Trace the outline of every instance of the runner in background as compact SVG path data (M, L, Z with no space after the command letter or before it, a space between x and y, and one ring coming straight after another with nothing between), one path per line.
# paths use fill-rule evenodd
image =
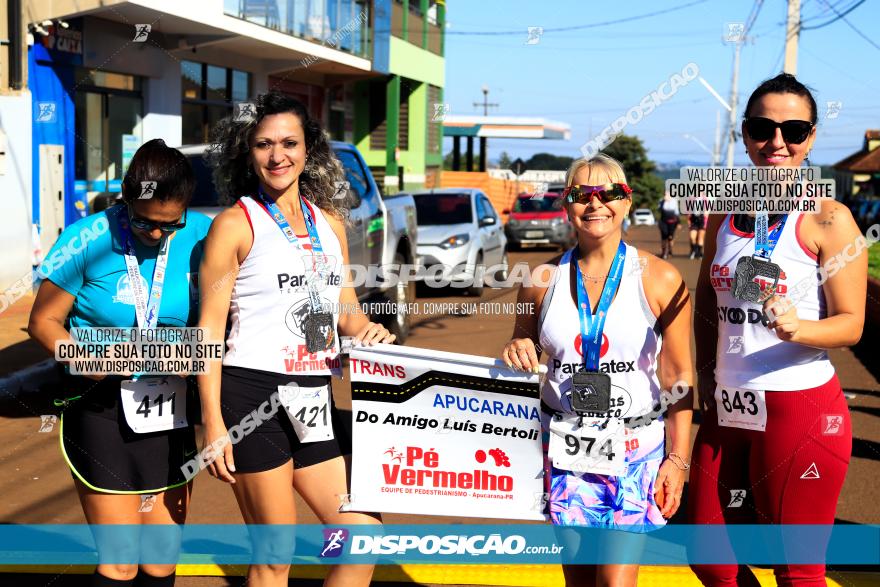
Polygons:
M689 259L703 258L703 250L705 237L707 218L706 214L697 213L695 214L690 214L688 218L689 222L689 235L691 249Z
M672 256L674 239L679 223L679 212L677 203L666 193L659 206L660 217L658 225L661 236L661 258L666 259Z
M211 340L223 337L229 320L226 356L208 374L199 377L205 445L223 446L209 467L210 474L231 484L246 524L262 526L253 529L255 561L248 570L248 583L256 586L287 585L294 535L287 526L296 522L295 488L324 524L378 524L378 515L338 512L348 491L349 470L337 437L344 428L331 396L330 376L341 376L338 333L354 336L362 343L393 342L394 338L383 326L370 322L361 310L347 274L348 257L342 200L333 198L343 172L320 126L299 101L275 91L257 98L254 117L226 117L214 130L211 159L215 167L215 184L236 203L216 217L209 233L200 275L203 304L200 325L209 330ZM324 585L369 585L373 565L333 566ZM230 446L227 429L244 421L252 411L275 405L275 414Z
M52 267L39 289L30 318L29 333L45 348L54 353L56 341L72 341L68 328L100 327L143 328L195 326L198 313L198 298L194 282L210 220L204 215L186 210L196 184L187 158L157 138L142 145L133 157L122 184L123 203L77 221L63 232L46 259L71 250L82 249L59 266ZM196 453L192 416L184 408L196 401L181 377L154 378L108 375L66 376L58 393L63 396L61 448L72 474L88 524L184 524L191 488L180 467ZM96 586L169 586L175 583L175 564L141 564L98 564L92 584ZM125 544L118 533L103 534L96 527L95 536L100 552L138 559L139 544ZM149 547L174 559L180 545L165 531ZM146 391L147 404L138 403L133 395ZM98 238L83 239L86 230Z
M542 352L548 352L548 374L542 390L543 429L548 435L546 473L551 521L557 526L584 526L641 533L662 527L679 507L689 458L692 405L692 367L690 349L690 300L686 286L677 270L670 264L622 242L621 225L631 206L631 192L620 163L602 154L590 160L577 159L566 174L566 209L577 232L578 245L550 262L556 268L550 287L527 286L520 289L518 300L538 309L538 313L517 315L513 337L500 354L507 364L523 370L537 370ZM564 565L566 585L637 585L638 565L602 564L593 566ZM674 387L682 392L666 416L644 417L638 426L636 417L660 411L661 395ZM665 440L667 419L671 444L667 454Z
M818 214L710 216L707 249L697 285L695 329L700 399L704 414L695 445L688 508L692 524L834 524L837 501L850 460L852 439L848 407L826 349L854 345L863 333L868 259L864 251L851 254L860 233L848 209L835 200L823 200ZM816 137L817 108L811 92L792 75L782 74L761 84L747 101L742 131L747 154L755 166L800 167ZM759 585L746 565L691 565L705 585ZM778 585L825 585L823 564L784 564L774 568ZM822 284L816 279L819 269L835 263L836 272ZM746 497L741 507L729 507L728 498L745 489ZM773 288L773 265L781 269L777 285ZM713 545L723 556L725 545Z

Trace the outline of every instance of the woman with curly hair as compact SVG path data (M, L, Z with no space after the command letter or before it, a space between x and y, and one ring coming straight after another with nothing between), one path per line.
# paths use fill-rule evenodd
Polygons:
M215 368L199 378L205 446L213 448L208 468L211 475L231 484L246 524L253 525L254 558L247 577L252 586L286 585L293 546L293 532L281 526L296 523L294 487L324 524L377 524L378 515L338 512L342 496L348 493L348 466L336 438L342 425L330 392L330 375L341 375L337 333L354 336L358 343L392 342L395 338L383 326L370 322L362 312L344 269L349 264L342 201L333 197L343 172L318 122L311 118L301 102L277 92L270 92L257 98L255 116L226 118L215 128L210 158L215 170L215 184L234 204L216 217L209 232L200 273L202 308L200 324L215 339L223 336L229 319L227 346L221 369ZM369 585L372 565L334 566L325 585Z

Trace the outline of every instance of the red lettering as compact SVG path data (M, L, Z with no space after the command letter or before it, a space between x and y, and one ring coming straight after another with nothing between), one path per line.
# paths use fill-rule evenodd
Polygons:
M406 374L405 369L401 366L399 365L395 367L396 376L399 378L404 379L406 378Z
M309 355L306 345L302 344L303 345L298 345L297 354L297 360L302 360L305 356Z
M383 471L386 484L395 484L399 473L400 466L396 464L392 466L387 464L383 464Z
M353 373L358 373L360 372L358 368L359 366L360 360L358 359L351 358L350 361L351 365L351 369Z
M407 447L406 462L407 466L412 466L416 460L422 459L423 452L421 448L417 447Z
M401 474L401 483L404 485L414 485L416 481L416 471L412 469L404 469Z
M383 375L387 377L391 377L395 376L394 370L393 366L389 365L381 365L381 366L383 370Z
M286 358L285 360L284 358L285 369L287 372L291 372L294 370L295 360L291 358Z
M463 489L467 489L472 488L473 482L473 475L469 473L459 473L458 478L458 487Z

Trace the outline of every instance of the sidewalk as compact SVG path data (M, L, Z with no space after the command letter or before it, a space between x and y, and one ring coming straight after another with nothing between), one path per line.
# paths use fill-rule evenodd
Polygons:
M31 340L27 332L27 325L35 296L29 294L18 300L0 315L0 378L7 376L14 372L47 359L49 355L35 342Z

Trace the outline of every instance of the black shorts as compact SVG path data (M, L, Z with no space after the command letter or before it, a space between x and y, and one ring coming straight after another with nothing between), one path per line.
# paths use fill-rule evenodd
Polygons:
M692 230L704 230L706 227L706 215L695 214L689 216L689 228Z
M289 418L283 408L277 410L269 419L264 421L249 434L242 437L232 448L236 472L249 473L265 471L279 467L292 459L295 468L302 468L321 463L351 452L347 432L342 422L342 416L333 403L331 393L331 408L330 413L334 436L332 440L304 443L300 442ZM270 397L277 392L280 385L287 385L292 382L305 387L315 387L329 384L330 376L310 376L276 373L239 367L224 366L222 370L220 399L222 415L227 429L242 422L244 418L259 408L265 402L271 403Z
M193 426L198 420L200 412L194 386L188 386L187 411L188 427L152 433L136 433L130 428L120 407L120 383L123 377L108 377L99 382L79 376L64 376L61 394L65 398L81 397L70 402L61 415L61 449L73 475L94 491L122 494L153 494L184 485L189 481L180 468L197 454Z
M662 219L661 220L658 225L660 230L662 239L668 240L673 238L678 221L677 219L673 222L668 222Z

